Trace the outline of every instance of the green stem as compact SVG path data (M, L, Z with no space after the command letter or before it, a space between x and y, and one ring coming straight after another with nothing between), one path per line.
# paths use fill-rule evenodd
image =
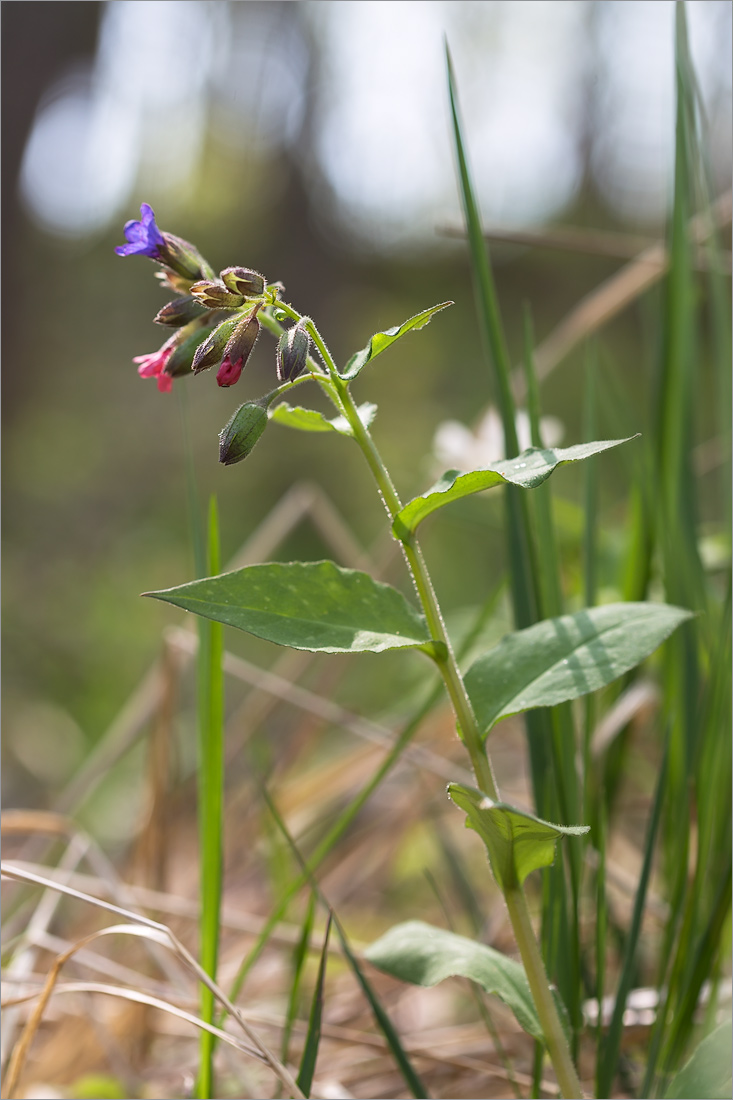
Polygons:
M566 1098L583 1098L581 1085L575 1069L552 995L537 941L531 923L525 895L520 884L506 890L504 896L515 936L540 1022L548 1052L556 1073L562 1096Z
M413 534L401 544L432 638L442 643L433 655L452 703L461 735L468 752L479 789L496 802L500 797L483 739L454 654L428 570L417 537ZM583 1094L562 1028L530 919L525 896L520 884L506 891L505 898L510 918L540 1020L548 1051L557 1075L562 1094L565 1098L582 1098ZM347 383L340 375L329 349L312 321L308 319L305 324L331 378L321 385L346 418L372 472L391 522L401 509L401 502L388 471L368 430L361 421ZM292 307L282 305L292 320L302 319Z

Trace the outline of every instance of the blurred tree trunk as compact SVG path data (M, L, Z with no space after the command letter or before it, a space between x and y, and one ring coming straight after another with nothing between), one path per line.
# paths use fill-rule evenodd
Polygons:
M91 62L95 53L102 8L100 2L36 2L32 0L1 4L2 103L2 267L4 278L3 302L6 321L22 288L11 277L11 273L18 270L19 251L23 235L23 213L18 194L19 173L25 147L40 100L49 87L76 62ZM9 412L27 376L22 370L14 369L22 354L17 327L7 323L3 326L2 353L6 368L3 374L3 415Z

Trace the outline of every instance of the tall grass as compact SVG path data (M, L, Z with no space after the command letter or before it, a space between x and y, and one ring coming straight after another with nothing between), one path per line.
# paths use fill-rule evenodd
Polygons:
M628 749L628 739L620 736L616 750L592 762L589 750L596 711L595 699L586 701L584 719L575 727L569 705L527 715L527 737L537 812L567 824L577 820L581 804L591 813L595 874L595 946L583 942L580 923L586 877L575 845L544 874L541 913L545 962L564 998L577 1040L583 1025L582 1001L592 994L599 998L615 990L610 1029L605 1033L598 1015L596 1088L598 1096L611 1096L621 1059L622 1018L628 993L638 972L636 953L658 832L669 899L669 915L662 937L657 984L661 1001L639 1096L661 1095L670 1074L682 1064L694 1040L703 983L714 979L727 955L722 932L730 916L730 581L706 574L701 561L693 453L695 427L707 397L697 379L700 360L712 349L717 392L721 395L718 431L726 459L729 452L730 317L714 230L708 245L709 330L704 333L690 230L696 199L709 199L700 144L695 78L690 59L684 5L676 5L676 83L677 106L674 199L668 240L669 260L660 323L660 349L644 452L651 460L637 464L630 513L628 566L616 583L628 599L646 599L659 568L667 601L698 611L698 617L664 646L664 704L658 727L660 766L631 926L623 933L624 949L617 978L609 970L607 931L615 925L605 886L605 849ZM512 488L505 489L510 581L516 626L562 612L563 587L552 522L550 481L533 494L531 505ZM507 458L518 453L508 350L470 174L453 71L449 61L449 83L459 178L480 329L504 427ZM596 602L598 587L596 535L597 477L592 460L586 467L583 589L586 606ZM532 327L528 312L525 318L524 363L534 445L543 445L539 434L540 400L534 367ZM595 351L586 371L586 438L598 438ZM720 530L727 535L725 493L730 474L721 475ZM625 394L625 409L633 408L639 395ZM587 966L594 954L595 980Z

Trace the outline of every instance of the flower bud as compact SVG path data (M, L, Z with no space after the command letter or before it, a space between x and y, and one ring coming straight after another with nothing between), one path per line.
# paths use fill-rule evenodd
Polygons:
M189 332L182 328L176 335L178 342L166 363L164 373L173 377L179 377L191 373L193 358L198 348L214 330L215 325L203 326L192 324Z
M277 348L277 360L276 365L278 381L283 382L288 382L293 380L301 374L305 368L309 350L310 340L303 319L280 337Z
M235 293L219 282L204 280L194 283L190 288L190 293L207 308L214 309L236 309L243 305L244 299L242 294Z
M154 318L155 323L177 327L184 326L206 312L202 305L191 296L187 295L173 300L163 307Z
M224 356L229 358L232 364L238 364L241 360L242 369L246 363L254 347L260 332L260 324L254 312L239 319L225 348Z
M227 388L235 384L240 378L244 365L243 358L233 362L226 353L216 375L217 384L221 387Z
M222 464L231 465L247 457L263 433L268 423L268 407L274 396L274 393L251 402L246 402L238 408L219 436L219 460Z
M255 271L241 267L231 267L221 271L220 276L226 287L246 297L257 297L264 293L266 282L263 275Z
M235 328L240 321L240 317L233 317L221 322L198 347L193 357L192 366L194 374L219 363L225 354L225 350Z

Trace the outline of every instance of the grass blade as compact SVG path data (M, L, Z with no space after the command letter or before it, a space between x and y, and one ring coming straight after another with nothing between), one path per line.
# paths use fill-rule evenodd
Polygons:
M201 619L199 623L198 678L198 797L200 868L200 959L202 968L215 980L218 960L220 914L222 882L223 788L223 706L224 692L222 663L223 641L221 624ZM200 1042L200 1065L197 1083L198 1100L207 1100L214 1095L213 1065L214 1037L209 1031L202 1031ZM216 501L212 497L209 510L207 570L214 575L220 570L219 534ZM214 997L209 989L201 988L201 1016L206 1023L214 1023Z
M296 1082L307 1099L310 1094L315 1069L321 1033L321 1023L323 1003L323 993L325 978L329 938L333 914L329 913L316 983L310 1012L308 1030L300 1068Z
M428 1092L413 1068L396 1031L350 947L345 933L336 915L329 905L302 856L284 821L279 813L264 784L261 792L277 825L303 869L303 873L308 879L324 905L328 906L346 959L371 1008L377 1023L385 1038L397 1065L414 1097L418 1100L429 1097Z
M596 1095L601 1096L610 1096L615 1070L618 1064L623 1026L623 1018L627 997L632 985L636 960L636 952L652 864L652 860L662 807L667 791L668 750L665 751L660 770L645 843L644 859L636 894L631 922L627 936L621 973L617 989L613 1014L608 1033L602 1045L598 1062ZM599 1002L599 1014L602 1009Z
M310 940L312 934L315 912L316 898L315 893L311 892L303 924L300 938L293 952L292 960L293 974L289 996L281 1047L281 1060L287 1064L289 1044L293 1025L298 1010L301 982L307 959ZM301 1084L302 1091L306 1091Z

